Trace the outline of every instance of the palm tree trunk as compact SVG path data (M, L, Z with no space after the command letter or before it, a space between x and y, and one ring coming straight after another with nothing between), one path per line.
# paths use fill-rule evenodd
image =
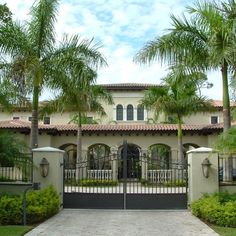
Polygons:
M231 126L230 107L229 95L228 86L228 64L224 59L224 63L221 69L223 85L223 122L224 126L223 127L223 131L226 132ZM223 180L226 181L232 181L232 157L231 159L228 155L226 158L225 156L225 164L223 168Z
M84 171L85 171L83 166L82 163L82 130L81 119L81 115L79 112L78 116L77 131L77 152L76 169L76 180L78 180L84 177Z
M182 121L180 117L178 117L178 163L180 163L182 169L182 166L184 163L183 146L182 135Z
M32 109L32 113L31 130L31 148L37 148L38 146L38 106L39 90L39 86L34 86L33 93Z
M223 115L224 131L227 131L231 126L230 108L229 94L228 83L228 65L226 61L224 59L224 63L221 69L222 76L223 88Z

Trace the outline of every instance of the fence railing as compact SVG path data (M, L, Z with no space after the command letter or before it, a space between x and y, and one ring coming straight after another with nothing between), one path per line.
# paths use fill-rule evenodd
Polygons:
M19 168L15 167L0 167L0 174L3 180L5 178L7 180L17 180L22 179L22 172Z
M112 170L88 170L87 173L87 178L90 179L105 180L112 180Z
M89 179L106 180L112 180L112 170L87 170L87 175L82 177ZM65 169L65 179L75 179L76 177L76 169Z
M1 163L0 170L0 182L12 182L17 181L28 182L32 182L33 166L32 158L32 154L27 154L29 153L22 155L22 157L17 157L12 159L10 163L10 167L8 161L8 165L4 166L4 163Z
M160 183L173 182L183 180L185 180L187 176L186 177L187 173L186 169L161 169L157 170L148 170L147 174L148 180L149 181L155 183Z
M170 181L172 177L172 170L148 170L148 179L150 182L154 182L159 183Z
M229 156L225 154L220 154L219 157L219 182L227 182L236 181L236 155Z

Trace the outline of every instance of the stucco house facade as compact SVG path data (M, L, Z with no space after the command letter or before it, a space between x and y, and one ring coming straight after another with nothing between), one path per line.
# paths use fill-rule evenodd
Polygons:
M82 126L82 146L83 160L87 160L98 157L108 156L114 154L118 159L122 157L123 142L126 140L128 144L128 148L134 155L134 159L138 160L144 155L160 161L160 168L169 169L172 162L177 162L177 125L167 123L169 118L162 115L155 121L153 111L147 110L140 106L140 101L143 97L144 91L154 85L146 84L129 84L110 84L102 85L113 95L114 104L110 105L104 104L104 108L107 114L104 118L94 114L88 114L89 118L97 121L97 124L88 124ZM66 164L68 168L75 168L76 164L76 138L77 132L76 125L71 123L72 113L65 112L64 114L55 113L43 119L39 125L39 140L38 147L49 146L65 150L67 154L66 159ZM223 130L222 121L222 101L212 101L215 107L215 111L208 113L199 113L185 118L183 126L183 142L185 150L202 146L208 147L212 147L218 135ZM3 109L0 114L0 129L14 132L29 145L30 138L30 128L31 112L24 107L20 107L15 109L12 113L6 113ZM92 169L100 169L104 168L104 161L99 163L93 162L90 167Z

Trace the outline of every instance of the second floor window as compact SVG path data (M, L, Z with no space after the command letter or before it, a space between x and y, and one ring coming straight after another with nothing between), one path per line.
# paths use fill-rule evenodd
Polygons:
M13 120L20 120L20 117L15 116L14 115Z
M128 105L127 108L127 120L133 120L134 119L133 114L133 106L132 105Z
M218 116L211 116L211 124L215 124L219 123L218 118Z
M137 120L144 120L144 107L142 105L138 105L137 110Z
M123 120L123 106L119 104L118 106L117 104L116 111L116 120Z
M44 117L43 122L43 124L50 124L50 117Z

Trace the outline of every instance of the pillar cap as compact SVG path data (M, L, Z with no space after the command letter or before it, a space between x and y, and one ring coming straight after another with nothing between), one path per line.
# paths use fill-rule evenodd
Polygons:
M36 148L31 150L34 152L59 152L63 153L66 151L63 151L63 150L51 147L42 147L40 148Z
M187 151L187 154L192 153L216 153L217 151L211 148L205 147L201 147L199 148L198 148Z

